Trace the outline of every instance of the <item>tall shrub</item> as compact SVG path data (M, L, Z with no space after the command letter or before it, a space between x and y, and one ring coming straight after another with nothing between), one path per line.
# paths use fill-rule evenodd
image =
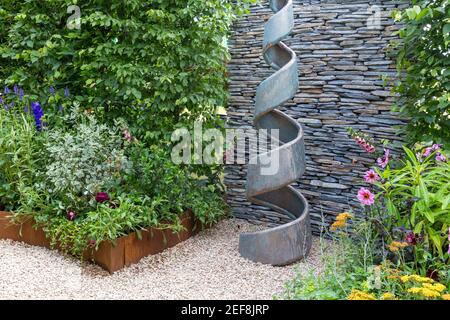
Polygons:
M65 0L25 1L2 0L0 4L0 82L15 83L27 88L39 98L52 86L59 88L70 87L71 91L84 106L106 111L107 115L131 115L137 127L144 131L147 138L157 141L168 136L176 125L188 119L203 117L212 127L218 119L215 113L216 107L224 105L226 97L226 63L228 56L226 38L234 17L256 0L150 0L106 1L102 0L88 1ZM81 16L80 30L67 28L67 22L72 13L67 11L70 5L79 5Z
M395 19L405 24L404 28L400 32L401 40L397 49L397 64L400 75L400 80L394 91L399 94L397 109L410 119L407 131L411 142L429 140L437 141L450 145L450 12L450 0L414 0L413 6L401 12L395 12Z

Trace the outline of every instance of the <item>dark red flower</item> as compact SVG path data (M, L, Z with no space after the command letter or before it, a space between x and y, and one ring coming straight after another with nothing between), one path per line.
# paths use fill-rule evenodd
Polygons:
M96 244L96 240L92 239L88 241L88 245L91 247L94 247Z
M66 216L69 221L74 221L76 219L76 215L77 216L75 212L71 211L67 212Z
M102 203L103 203L110 200L110 198L108 194L109 193L104 192L100 192L98 193L97 193L95 198L97 202Z
M406 233L405 240L409 245L416 245L417 243L417 238L414 232L412 231L410 231Z

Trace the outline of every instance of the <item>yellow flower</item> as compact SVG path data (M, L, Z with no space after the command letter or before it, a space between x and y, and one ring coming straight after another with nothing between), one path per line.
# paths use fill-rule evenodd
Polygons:
M348 295L347 300L376 300L375 296L371 294L367 293L364 292L359 290L353 289L349 296Z
M440 293L434 290L431 290L426 288L422 288L422 293L421 291L422 296L429 298L435 298L440 297Z
M344 228L346 226L346 222L344 221L338 221L334 222L331 226L331 230L334 231L335 231L340 228Z
M434 290L422 287L423 288L418 287L414 287L407 290L408 293L415 294L428 298L435 298L440 297L440 293Z
M388 249L392 252L398 252L399 250L404 248L408 246L408 243L404 242L393 241L389 246L388 244Z
M352 216L352 215L346 212L340 214L336 217L336 221L345 221L353 217Z
M424 277L417 275L411 275L412 280L422 283L434 283L434 280L430 278L426 277Z
M403 283L405 283L409 281L410 280L410 276L408 275L403 275L405 276L401 276L400 279Z
M429 283L424 283L421 285L425 288L436 291L440 293L442 293L446 288L446 286L440 283L431 284Z
M399 277L401 278L399 279L404 283L411 281L415 281L421 283L434 283L434 280L430 278L426 277L422 277L418 275L407 275Z
M381 297L381 300L395 300L396 298L394 294L387 292L388 293L383 293Z
M440 283L436 283L434 286L434 290L435 290L441 293L445 290L446 290L447 287L444 285Z
M408 293L416 294L420 294L422 290L422 288L418 287L413 287L407 290Z
M333 231L335 231L340 228L344 228L346 225L347 220L352 217L349 213L345 212L340 214L336 217L336 221L332 224L330 229Z
M442 294L442 299L445 300L450 300L450 294L444 294L443 296Z

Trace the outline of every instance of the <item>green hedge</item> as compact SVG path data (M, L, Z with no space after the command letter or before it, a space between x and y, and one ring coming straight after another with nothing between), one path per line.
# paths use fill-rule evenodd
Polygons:
M217 118L215 114L216 107L224 105L227 97L226 82L226 62L229 56L226 41L233 19L255 0L161 0L93 1L59 0L31 1L2 0L0 4L0 84L19 84L34 95L36 99L43 99L51 86L61 89L68 87L84 107L98 109L98 114L105 110L106 116L128 115L134 119L134 124L145 131L147 138L157 141L168 136L176 125L201 115L213 126ZM68 6L76 4L81 8L81 29L67 29L66 24L72 13L67 13Z
M396 108L411 120L407 129L410 142L433 140L450 146L450 13L450 1L446 0L416 0L411 7L401 12L395 12L396 20L400 21L406 25L400 32L401 41L397 49L397 63L400 74L400 80L395 89L400 98Z

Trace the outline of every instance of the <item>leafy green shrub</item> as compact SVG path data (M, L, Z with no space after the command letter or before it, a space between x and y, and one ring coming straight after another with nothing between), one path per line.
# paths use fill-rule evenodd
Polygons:
M39 188L64 202L66 207L78 207L78 201L84 201L93 197L97 193L101 191L108 191L120 178L121 174L125 174L129 164L124 154L122 134L118 128L99 123L94 116L80 111L79 108L75 108L68 116L63 117L63 121L69 128L57 128L48 131L48 137L40 156L40 163L43 167L37 173L37 180L41 182L35 185Z
M39 149L40 143L35 136L36 131L30 115L16 112L16 108L11 108L7 110L0 104L0 209L12 210L16 208L20 197L19 189L21 185L30 185L32 182L33 170L35 166L36 154Z
M144 135L155 143L162 138L170 138L174 125L203 115L205 122L215 126L219 118L215 113L216 107L224 106L227 95L226 84L226 62L229 58L226 39L235 16L256 0L182 0L76 1L66 0L26 1L17 6L17 1L5 0L0 5L0 77L10 84L15 83L30 88L34 100L41 100L48 92L49 86L63 88L69 85L77 100L87 107L106 111L108 117L130 115ZM65 26L69 16L67 8L76 3L81 9L81 29L70 29Z
M400 32L401 41L396 47L397 65L399 72L399 82L394 91L399 94L397 109L410 119L407 129L410 142L434 140L450 146L450 60L448 55L450 40L450 3L446 0L429 1L425 0L415 0L414 6L403 11L394 13L396 20L406 24Z
M416 154L411 150L405 147L405 158L399 167L393 170L387 169L380 173L382 181L376 185L381 189L378 195L384 202L387 215L398 226L411 230L410 235L415 237L411 240L415 243L415 259L416 266L429 267L440 260L442 264L449 260L448 247L447 241L449 236L450 220L450 164L446 161L437 161L436 158L443 157L439 150L439 146L435 145L434 147L420 148Z
M380 240L386 242L398 241L402 242L406 241L413 258L415 271L425 273L429 270L438 269L450 259L449 244L448 244L450 221L450 165L446 154L441 145L435 144L427 146L417 145L415 152L404 146L404 155L396 160L390 153L388 143L384 143L384 154L377 161L377 165L365 173L364 178L369 187L361 189L358 195L358 200L364 205L366 213L377 212L378 218L372 220L378 227ZM366 145L369 138L350 130L352 136L360 145ZM374 142L370 142L375 151ZM368 197L367 201L364 196Z
M199 220L204 224L215 222L227 210L223 200L220 195L222 190L218 182L212 181L207 177L199 177L191 172L194 171L187 166L182 166L176 165L171 161L169 152L154 146L147 149L142 143L138 142L130 146L129 155L129 159L133 163L132 172L125 177L126 181L125 184L126 188L124 192L134 192L159 200L161 207L166 207L165 212L176 212L181 213L187 209L191 209Z

